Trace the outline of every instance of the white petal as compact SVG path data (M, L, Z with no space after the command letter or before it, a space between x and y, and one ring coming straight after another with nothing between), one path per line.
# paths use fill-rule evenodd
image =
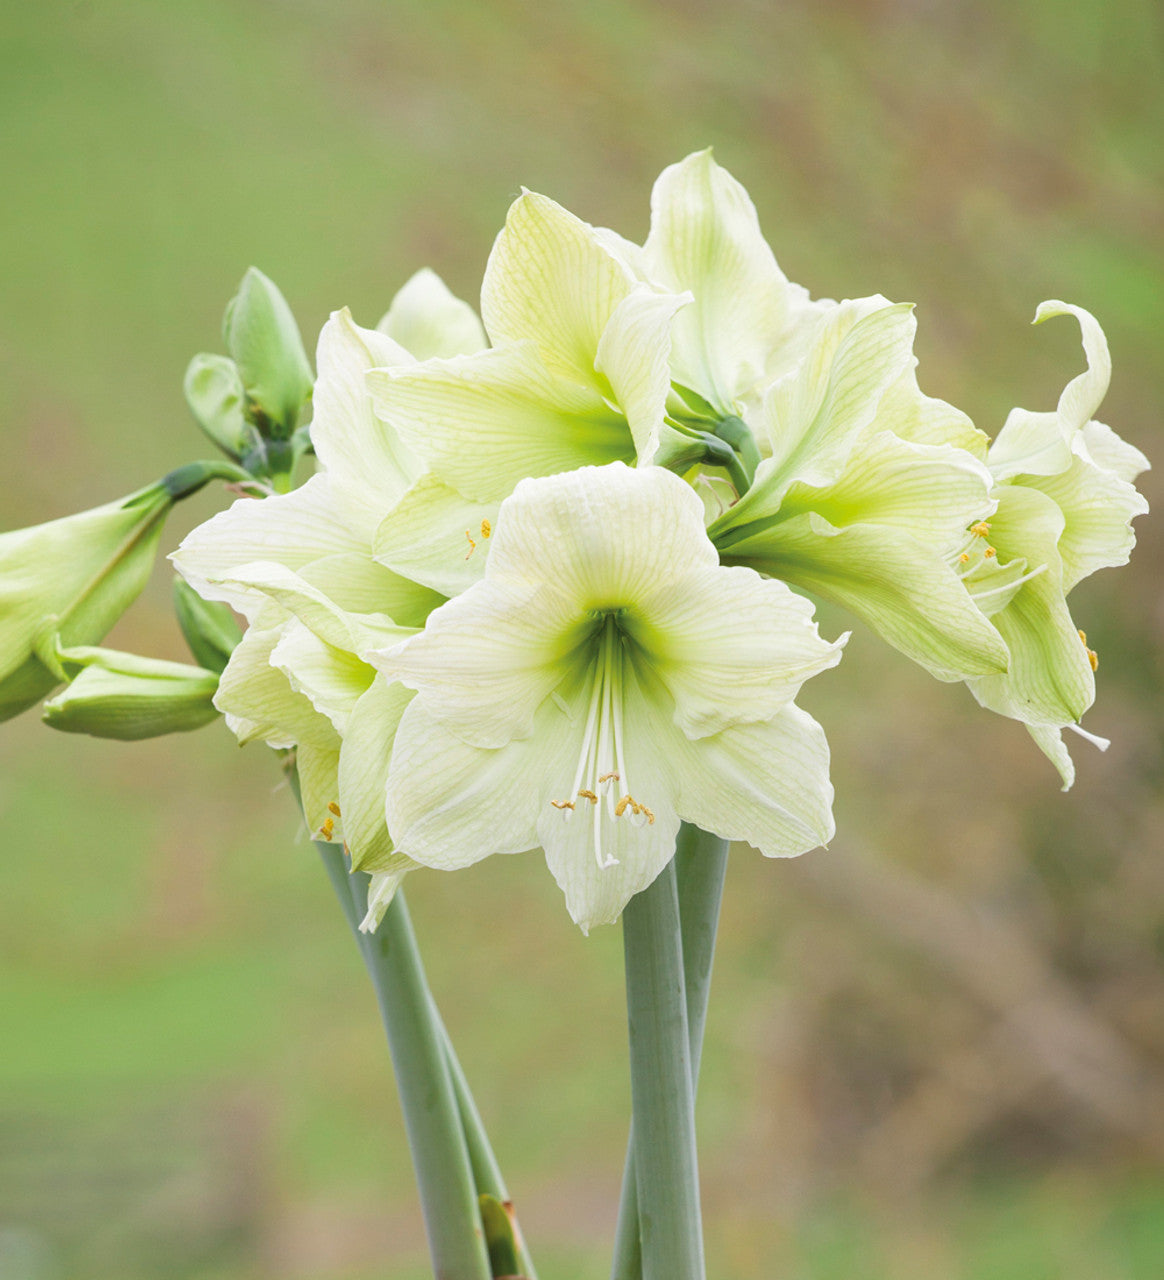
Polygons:
M322 591L339 610L350 614L379 615L404 628L420 628L429 614L445 600L445 596L384 566L366 554L349 554L325 557L303 568L299 575L303 582Z
M677 806L681 817L712 833L731 840L745 840L769 857L795 856L828 842L834 832L828 746L821 726L799 707L789 704L768 722L736 725L708 738L668 742L677 783Z
M914 443L935 445L948 444L967 451L980 460L985 458L990 441L985 433L976 428L965 413L944 401L924 395L918 387L915 367L909 366L885 393L878 407L876 425Z
M378 676L352 709L346 728L340 754L338 777L339 797L345 841L350 849L353 870L385 869L399 864L402 858L396 851L385 821L387 782L393 745L402 714L413 694L402 686Z
M1139 449L1124 440L1108 426L1095 419L1086 424L1076 442L1077 449L1080 439L1087 456L1097 465L1112 472L1129 483L1134 482L1138 475L1150 468L1149 460Z
M338 794L337 775L339 756L339 747L321 748L302 745L296 750L296 768L299 776L302 806L306 825L313 839L342 844L343 834L329 808L336 800Z
M371 683L375 672L352 654L327 644L299 621L293 619L283 628L283 634L270 653L270 664L285 675L292 690L308 698L314 708L330 720L341 737L355 705Z
M1057 410L1066 433L1071 434L1081 429L1092 418L1106 394L1110 382L1111 362L1106 338L1098 322L1091 313L1080 307L1055 300L1040 303L1033 323L1038 324L1054 316L1072 314L1080 324L1082 341L1088 368L1068 383L1060 397Z
M395 737L387 784L386 821L399 850L425 866L449 870L474 864L492 853L516 853L536 846L541 770L546 754L544 741L535 736L494 750L470 746L427 713L420 699L414 699L404 711Z
M293 690L285 674L271 665L271 653L283 634L281 628L262 631L251 627L236 647L221 677L213 704L227 715L242 743L260 738L276 748L296 744L338 750L339 739L331 722L315 709L307 697Z
M324 556L367 551L367 544L343 522L327 476L319 473L293 492L263 499L242 498L189 533L171 559L180 573L204 598L225 601L249 618L262 608L266 598L262 592L240 581L226 582L242 566L258 561L271 562L296 570Z
M423 465L392 430L375 416L365 381L366 373L373 368L414 364L413 356L385 334L356 326L347 308L333 313L320 334L317 352L318 377L314 389L311 436L319 459L328 472L334 494L343 505L346 517L370 537L382 518L423 470Z
M1061 789L1066 792L1073 786L1076 775L1075 767L1063 738L1063 730L1056 726L1027 724L1026 728L1040 749L1055 766L1060 775L1063 785Z
M671 292L692 291L695 301L676 318L673 364L675 381L700 393L723 415L735 412L736 399L762 377L789 324L792 307L788 284L761 233L755 209L744 188L704 150L664 170L653 189L651 229L642 256L649 276Z
M505 227L498 237L488 261L482 292L482 309L486 327L495 345L529 339L536 343L547 368L557 375L604 393L608 390L594 368L600 340L613 312L635 284L630 272L600 241L594 228L546 197L526 191L510 208Z
M646 287L638 287L617 306L599 341L595 366L608 379L614 400L626 416L640 462L650 462L657 449L671 383L671 325L676 312L690 301L690 295L659 294Z
M750 568L714 568L665 586L625 620L626 631L642 646L646 660L666 686L675 702L675 721L689 738L697 738L716 733L731 724L768 720L793 699L807 678L839 663L843 641L831 645L820 638L813 616L813 605L781 582L763 578Z
M448 597L455 596L481 578L493 543L491 536L498 520L499 501L483 503L466 498L434 475L423 475L381 524L374 538L374 554L385 566Z
M419 360L473 353L486 347L486 340L481 321L471 306L451 293L441 278L429 268L422 268L411 277L395 296L388 311L376 326L378 330L388 335Z
M371 372L367 377L378 415L406 441L440 477L468 498L487 502L504 498L522 476L549 475L583 465L635 459L635 445L626 422L595 391L560 379L546 370L533 343L521 342L472 356L430 361L406 370Z

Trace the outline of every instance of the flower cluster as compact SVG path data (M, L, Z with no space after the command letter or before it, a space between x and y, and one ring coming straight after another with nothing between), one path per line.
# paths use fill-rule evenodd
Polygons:
M296 748L305 812L316 838L345 842L354 866L373 872L367 927L375 927L403 874L419 865L446 869L540 846L581 927L612 920L669 860L681 819L780 857L825 843L833 832L827 746L821 728L794 702L802 682L840 660L842 642L821 639L806 592L834 600L942 681L965 681L981 704L1024 723L1070 784L1073 769L1060 736L1093 702L1095 658L1068 613L1066 593L1094 569L1126 562L1143 502L1132 483L1147 460L1094 418L1111 370L1102 331L1083 309L1045 302L1036 319L1069 313L1081 324L1088 369L1068 384L1054 413L1014 410L992 444L960 411L918 390L912 309L880 297L815 301L778 268L745 190L705 151L665 170L653 191L650 234L640 247L528 191L514 203L485 268L480 318L427 270L412 278L375 329L360 328L346 310L334 313L320 335L310 432L319 470L302 488L258 501L246 497L190 534L173 560L198 593L244 613L250 626L223 673L215 700L240 738Z

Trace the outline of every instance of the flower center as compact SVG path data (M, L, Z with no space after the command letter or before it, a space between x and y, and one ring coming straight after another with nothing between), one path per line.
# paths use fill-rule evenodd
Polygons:
M574 816L580 802L589 807L593 825L594 855L600 869L617 865L618 859L603 850L604 814L612 822L625 816L634 824L655 823L655 814L631 795L623 735L623 665L626 660L621 633L612 614L607 614L597 634L598 651L587 672L592 681L582 745L569 799L549 801L568 821Z
M999 563L995 547L989 543L990 524L984 520L969 526L966 540L951 558L951 565L971 596L988 615L1006 606L1021 585L1046 571L1048 565L1044 564L1016 577L1015 572L1021 572L1022 561L1009 561L1005 566Z

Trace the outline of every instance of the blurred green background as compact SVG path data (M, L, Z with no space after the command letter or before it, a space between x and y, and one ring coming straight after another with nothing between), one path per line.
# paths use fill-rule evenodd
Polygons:
M1107 329L1116 368L1103 419L1161 461L1163 22L1154 0L944 4L928 0L522 2L274 0L0 2L0 437L8 464L0 528L29 524L115 497L206 451L182 404L181 374L194 351L217 349L221 309L251 262L279 281L311 342L330 309L347 304L368 325L420 264L474 299L491 240L521 185L547 192L587 219L644 236L651 180L663 166L708 143L751 191L782 266L815 294L917 301L922 388L959 404L992 434L1013 404L1047 409L1082 362L1075 327L1027 327L1038 301L1057 296L1092 309ZM1087 725L1115 740L1106 756L1078 743L1079 783L1067 797L1028 737L858 632L841 666L804 692L833 744L839 832L831 849L784 865L733 852L699 1107L712 1280L1153 1280L1164 1272L1164 807L1161 798L1162 536L1149 518L1131 569L1088 580L1071 601L1100 658L1100 697ZM386 1052L359 960L268 752L238 749L221 725L184 738L123 746L52 734L30 713L0 730L0 1276L5 1280L353 1280L426 1276L423 1236ZM581 938L535 855L410 880L409 895L433 982L489 1123L545 1280L605 1276L628 1108L618 929ZM183 657L163 569L112 641L162 656ZM169 544L222 500L204 493L176 513Z

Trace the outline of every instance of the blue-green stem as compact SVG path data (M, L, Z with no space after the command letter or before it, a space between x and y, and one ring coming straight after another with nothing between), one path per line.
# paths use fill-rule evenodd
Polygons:
M360 894L366 891L366 875L349 876L340 846L316 843L343 910L356 936L375 991L387 1036L411 1150L436 1280L491 1280L491 1272L480 1219L474 1173L447 1054L447 1035L436 1016L402 892L398 892L375 935L359 933Z
M643 1280L705 1280L697 1162L689 1031L675 863L673 859L652 885L632 898L623 911L623 921L637 1197Z
M683 950L683 963L687 1011L693 1098L697 1089L719 914L727 863L729 842L689 824L682 824L678 838L675 859ZM635 1162L635 1140L633 1123L628 1145L619 1210L611 1275L612 1280L640 1280L642 1268Z

